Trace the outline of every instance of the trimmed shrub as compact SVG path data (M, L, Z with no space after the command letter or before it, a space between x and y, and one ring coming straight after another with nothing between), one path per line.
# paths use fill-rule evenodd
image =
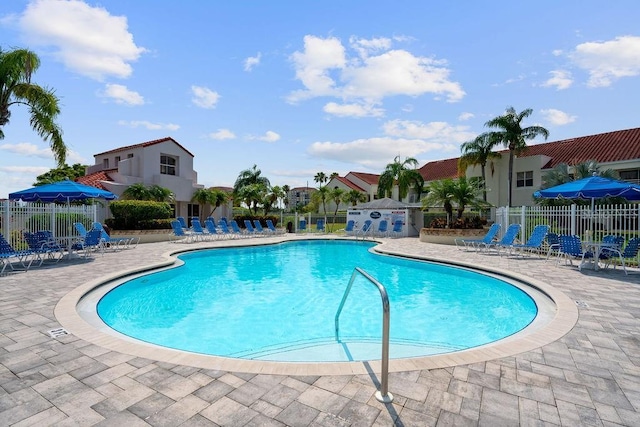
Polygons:
M169 220L171 217L172 212L169 204L165 202L146 201L136 200L121 200L111 202L109 206L113 217L105 222L111 229L128 230L132 230L162 228L170 228L170 221L168 221L168 227L159 225L165 222L157 220Z

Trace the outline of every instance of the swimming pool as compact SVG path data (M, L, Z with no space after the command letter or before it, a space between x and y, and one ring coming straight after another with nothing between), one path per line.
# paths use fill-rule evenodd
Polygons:
M334 335L334 317L354 267L362 267L388 289L391 308L390 358L406 358L453 352L490 343L518 332L532 322L536 315L536 303L518 287L493 275L437 264L380 255L369 250L374 244L361 242L320 240L291 242L271 245L198 251L179 255L184 265L128 280L102 297L97 306L98 314L106 324L122 334L162 346L191 352L238 358L298 362L372 360L380 356L381 308L379 293L361 278L357 278L340 318L340 338L337 342Z

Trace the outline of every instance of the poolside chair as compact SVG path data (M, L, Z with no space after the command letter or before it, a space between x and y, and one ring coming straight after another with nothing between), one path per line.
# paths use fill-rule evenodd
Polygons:
M347 236L351 236L355 234L355 228L356 222L353 220L348 220L345 227L343 231L344 231Z
M269 228L265 229L262 225L260 221L261 220L255 219L253 220L254 228L258 234L265 236L266 234L270 234L268 235L274 234Z
M267 219L266 222L268 228L274 235L277 234L283 234L284 232L284 230L278 230L273 223L274 222L270 219Z
M367 235L371 235L372 229L372 221L370 220L365 220L361 229L357 230L356 231L355 235L357 236L355 237L362 236L363 240L365 239Z
M536 252L539 254L541 253L542 247L549 229L549 225L541 225L543 224L535 226L529 238L525 243L521 244L512 244L509 248L509 254L515 251L520 252L520 255L524 255L525 252L531 253Z
M82 239L84 239L86 235L87 231L83 223L79 222L75 222L77 223L74 223L74 227Z
M189 228L186 222L184 217L180 216L179 215L176 219L178 220L182 228L188 230Z
M468 250L470 247L477 251L481 245L489 244L494 241L498 234L502 226L498 223L493 223L485 235L482 239L465 239L457 238L453 241L458 249L463 249Z
M492 249L495 249L500 256L503 249L507 250L513 245L521 229L520 224L510 224L502 238L500 240L487 243L483 243L478 245L479 250L482 251L487 252Z
M182 226L179 220L172 220L171 224L173 232L170 236L170 241L179 241L187 243L192 242L194 238L193 233L189 230L185 230Z
M604 260L605 268L609 266L616 257L619 259L624 271L626 275L628 275L625 260L630 260L637 259L640 248L640 238L634 237L629 240L624 249L602 249L610 252L606 255L608 255ZM617 264L613 263L614 270Z
M324 219L317 219L316 226L316 232L322 233L326 232Z
M216 225L214 220L210 217L208 217L205 221L205 228L207 231L209 236L216 238L222 238L226 237L225 235L220 228Z
M239 227L236 220L231 220L229 224L231 227L232 233L237 236L240 237L247 237L248 235L247 233L243 233Z
M559 235L560 248L559 249L558 264L561 257L565 259L565 266L568 260L571 265L573 265L572 260L580 258L580 264L578 268L580 271L584 263L585 259L593 259L593 253L590 251L583 251L582 244L580 237L576 235Z
M547 233L546 240L548 248L546 259L548 259L553 252L557 256L555 257L559 256L560 243L559 236L559 235L555 233Z
M104 257L104 245L101 236L101 230L92 229L92 230L87 231L84 239L80 241L75 242L71 247L71 251L82 251L83 255L85 259L89 257L92 252L100 251Z
M2 269L0 270L0 274L3 274L7 266L8 266L15 271L12 260L18 261L26 272L30 267L34 257L30 256L35 254L30 250L15 250L2 234L0 234L0 261L2 264ZM28 264L25 263L29 260Z
M388 222L385 218L385 220L381 220L378 224L377 230L375 231L375 235L379 237L386 237L388 234Z
M106 231L103 226L100 222L93 222L93 229L99 230L101 233L101 237L105 246L105 250L110 249L116 251L123 249L128 248L132 240L133 239L127 238L112 238ZM139 241L139 237L136 237L137 241Z
M33 233L29 232L24 232L23 237L35 257L34 261L39 261L38 266L41 266L45 259L54 260L57 262L64 256L64 249L56 242L41 238L43 237L37 232Z
M403 220L398 220L394 221L393 226L391 231L391 235L396 238L401 236L402 235L403 225Z
M303 217L301 220L300 218L298 230L300 232L306 231L307 227L307 223L305 219Z
M245 218L244 222L246 234L250 236L259 236L261 235L254 227L251 221Z
M227 238L234 238L238 235L237 234L229 229L227 223L223 221L218 222L218 226L222 232L222 235Z
M192 227L192 233L194 236L196 240L203 240L207 238L209 234L202 226L199 219L195 217L191 219Z

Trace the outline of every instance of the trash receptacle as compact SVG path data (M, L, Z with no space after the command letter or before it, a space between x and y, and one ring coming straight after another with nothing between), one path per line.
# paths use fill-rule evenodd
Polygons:
M291 221L289 221L286 226L287 232L289 233L293 233L293 222Z

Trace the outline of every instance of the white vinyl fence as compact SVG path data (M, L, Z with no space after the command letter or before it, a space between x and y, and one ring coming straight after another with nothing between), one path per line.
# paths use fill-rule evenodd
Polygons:
M74 205L47 203L35 203L5 200L0 202L0 231L7 241L16 249L24 248L26 244L22 237L22 232L32 232L40 230L50 230L56 238L65 238L77 235L72 223L81 222L89 229L94 221L101 221L97 214L98 210L96 205Z
M579 235L584 240L600 240L605 235L611 234L624 236L626 241L632 237L640 236L640 204L616 205L596 205L592 211L591 206L579 206L574 204L569 206L542 206L502 207L496 209L495 222L501 223L503 233L509 224L518 223L523 227L519 239L525 241L530 235L534 227L539 224L546 224L550 226L550 231L559 234Z

